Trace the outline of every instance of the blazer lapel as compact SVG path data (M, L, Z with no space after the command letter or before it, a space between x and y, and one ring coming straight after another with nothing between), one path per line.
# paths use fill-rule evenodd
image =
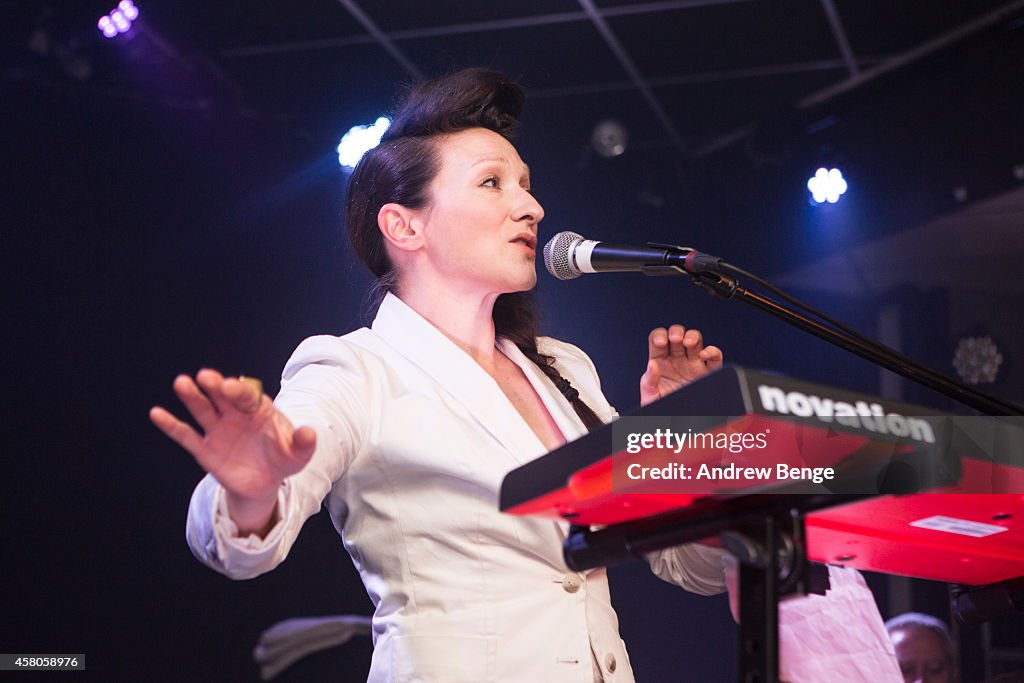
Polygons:
M403 356L430 376L469 411L480 425L503 447L515 464L525 464L547 451L496 383L471 357L451 341L438 329L391 293L384 298L371 329ZM546 406L549 399L542 393Z

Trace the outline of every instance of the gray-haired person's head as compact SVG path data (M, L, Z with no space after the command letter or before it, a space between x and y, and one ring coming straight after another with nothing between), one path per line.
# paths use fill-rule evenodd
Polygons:
M956 656L952 637L948 625L937 617L915 612L898 615L884 623L892 639L903 677L905 682L938 683L948 683L957 680Z

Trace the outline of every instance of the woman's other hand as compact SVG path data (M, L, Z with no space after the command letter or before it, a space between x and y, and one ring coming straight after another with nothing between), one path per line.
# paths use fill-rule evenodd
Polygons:
M715 346L703 347L703 338L699 330L686 328L678 323L667 328L657 328L652 330L648 338L649 358L646 370L640 379L640 393L641 407L667 395L706 374L721 367L723 360L722 350Z

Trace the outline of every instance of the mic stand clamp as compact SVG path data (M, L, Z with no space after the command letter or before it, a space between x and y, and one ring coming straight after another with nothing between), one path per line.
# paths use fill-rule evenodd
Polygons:
M643 265L640 270L645 276L662 277L672 276L677 277L681 276L690 277L692 281L714 297L722 299L731 299L737 292L739 287L737 282L734 278L712 270L701 272L691 273L677 265L671 264L659 264L655 265Z

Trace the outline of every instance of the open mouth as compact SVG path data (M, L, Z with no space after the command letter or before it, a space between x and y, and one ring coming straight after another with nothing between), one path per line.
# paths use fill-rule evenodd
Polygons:
M536 246L537 240L535 236L529 235L521 235L513 239L512 242L522 244L532 250L536 251Z

